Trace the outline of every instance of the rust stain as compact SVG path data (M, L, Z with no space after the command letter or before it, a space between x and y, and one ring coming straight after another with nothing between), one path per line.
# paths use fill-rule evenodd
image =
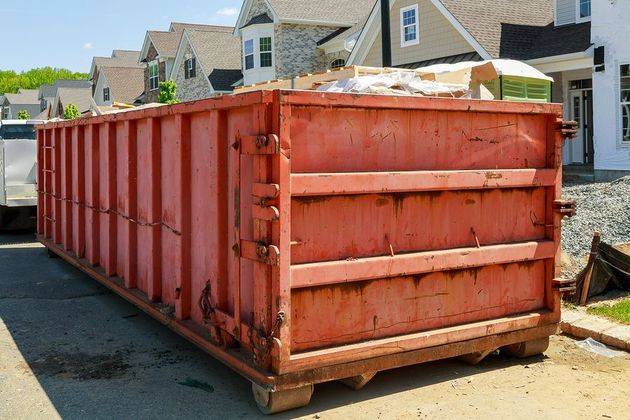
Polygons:
M476 204L476 200L472 199L471 200L470 198L465 200L465 204L469 205L473 205Z
M379 196L376 201L376 206L379 207L383 207L388 205L390 201L385 198L380 198Z
M487 172L486 175L486 177L488 180L493 179L502 179L503 177L504 176L500 173Z

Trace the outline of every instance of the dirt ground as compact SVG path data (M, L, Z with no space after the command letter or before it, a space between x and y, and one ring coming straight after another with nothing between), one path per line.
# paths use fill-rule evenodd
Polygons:
M27 419L196 418L251 418L260 417L250 395L250 383L60 260L47 258L43 249L34 244L29 235L7 237L0 234L0 419ZM352 391L337 383L317 384L311 405L273 418L336 419L359 419L458 418L563 419L630 418L630 355L610 360L579 349L570 337L555 336L544 356L521 360L494 354L473 368L452 359L380 373L362 391Z

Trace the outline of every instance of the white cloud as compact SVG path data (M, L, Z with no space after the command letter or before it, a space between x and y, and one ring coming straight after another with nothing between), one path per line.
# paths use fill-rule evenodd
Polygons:
M94 47L92 43L90 42L88 42L84 44L82 48L85 49L93 49Z
M226 8L228 7L220 9L215 13L222 16L234 16L238 14L239 13L239 9L235 8Z

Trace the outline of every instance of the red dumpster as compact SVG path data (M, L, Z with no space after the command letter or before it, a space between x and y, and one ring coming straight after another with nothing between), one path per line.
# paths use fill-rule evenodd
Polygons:
M560 223L568 205L560 201L562 136L559 105L341 94L300 91L267 91L45 125L39 128L39 239L48 248L251 380L256 401L264 412L276 412L308 404L315 383L341 379L358 389L378 371L454 356L478 360L499 347L524 355L543 352L560 319L559 277Z

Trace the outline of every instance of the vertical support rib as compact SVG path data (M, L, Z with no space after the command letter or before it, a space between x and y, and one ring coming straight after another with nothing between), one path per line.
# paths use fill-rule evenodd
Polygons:
M53 192L54 196L53 229L53 241L57 244L62 244L62 203L61 199L62 191L61 185L62 181L62 171L61 154L62 150L61 131L62 129L57 128L53 130L53 148L54 171L53 175L54 177L54 183Z
M103 220L101 224L104 231L102 233L102 245L106 249L101 249L101 263L105 272L108 276L112 276L116 274L116 253L117 235L116 216L115 211L117 211L116 182L116 144L115 123L105 123L105 136L103 140L106 143L100 146L104 152L103 161L104 166L101 169L101 185L106 189L101 194L101 201L100 203Z
M100 189L100 152L100 131L98 123L88 126L90 131L90 139L88 151L90 158L89 174L86 178L86 182L88 182L90 187L90 195L89 204L91 208L90 213L91 217L86 219L87 228L90 232L90 236L89 247L87 253L87 257L91 265L98 265L100 258L100 215L99 211Z
M280 214L279 223L275 223L273 227L273 242L279 246L280 252L280 265L272 268L272 294L277 297L273 301L273 313L285 312L285 320L278 332L279 340L281 344L277 357L272 357L274 372L282 371L282 367L290 363L291 343L291 266L291 190L290 186L291 164L290 158L291 152L291 138L290 125L292 108L289 104L276 105L274 123L279 127L274 127L274 131L278 132L281 146L281 152L273 157L274 181L280 185L280 191L278 207ZM278 104L282 101L278 100L274 103Z
M232 234L230 244L233 252L230 254L229 263L229 276L231 285L233 310L234 319L237 326L241 326L241 284L240 261L240 236L241 222L240 218L241 208L241 163L241 156L240 147L234 147L230 149L231 171L230 206L229 213L230 215L229 219L232 223ZM234 140L236 146L242 141L237 127L237 134Z
M230 251L229 224L228 216L229 214L228 173L226 169L228 165L228 156L232 148L228 138L227 129L228 113L222 110L212 110L210 127L215 128L214 137L214 144L211 150L215 153L211 157L211 161L215 162L211 167L211 175L216 181L217 200L212 205L212 224L217 230L216 234L217 242L216 246L211 250L211 254L216 262L217 266L217 271L211 275L210 280L216 300L217 307L227 313L229 308L228 295L229 284L228 269L228 256Z
M271 304L272 300L271 291L271 266L257 261L253 261L253 307L254 313L253 324L255 327L264 331L271 331L272 325L271 318ZM272 182L270 167L271 159L270 155L253 155L253 164L252 183L259 183L266 184ZM271 236L272 228L272 222L254 218L253 223L253 241L273 245ZM263 104L256 107L254 126L257 128L259 134L266 135L271 132L267 120L267 105ZM270 366L260 366L269 370ZM253 204L258 204L255 200Z
M135 221L138 217L137 196L137 126L135 120L126 121L127 139L127 161L123 164L127 165L127 184L128 216ZM126 247L127 251L124 278L126 288L137 288L137 232L138 228L136 223L127 219L124 223L127 228L127 233L126 238L128 242Z
M181 265L179 268L178 279L179 297L176 302L176 316L180 319L186 319L190 318L191 308L191 221L192 214L191 207L191 158L190 154L191 146L190 117L187 115L178 115L176 118L178 130L180 137L181 156L179 168L180 172L180 183L179 187L181 192L180 212L181 228Z
M66 251L72 250L73 246L72 233L73 229L72 214L73 210L72 197L72 178L73 174L72 167L73 156L72 145L72 127L67 127L63 129L62 142L63 181L62 188L62 195L64 200L62 205L63 221L63 244Z
M161 219L161 121L157 118L150 118L148 122L150 141L150 151L151 161L149 171L152 180L151 185L150 198L149 221L154 223ZM151 261L148 276L148 297L153 301L160 301L162 293L161 274L161 261L162 257L161 236L161 226L153 226L151 229L151 238L148 246L151 257Z
M53 216L52 207L53 200L50 194L52 193L52 183L53 179L52 172L53 168L52 163L52 139L51 134L52 130L48 129L40 131L40 133L43 137L43 141L44 149L43 153L44 157L42 170L39 171L43 173L43 184L37 187L45 192L44 199L44 231L44 235L47 239L52 237L52 224L51 220Z
M555 252L555 258L547 260L545 264L545 303L547 308L559 313L560 298L558 292L554 292L552 283L552 279L560 277L561 245L561 225L562 215L554 210L554 201L561 198L562 178L562 152L563 138L561 134L557 129L555 116L549 115L547 118L547 156L546 167L556 170L555 185L546 189L546 194L545 237L554 242Z
M37 233L40 235L44 234L44 229L45 221L44 217L45 213L44 211L45 207L45 197L43 192L45 191L44 179L44 175L46 168L46 164L44 156L45 136L46 130L37 130L37 162L39 162L40 168L37 174L37 214L38 214L37 221Z
M74 198L79 204L74 206L75 210L74 217L74 250L78 258L84 258L86 253L85 246L85 215L87 210L84 205L86 201L85 192L85 135L86 126L78 126L74 128L73 147L73 165L74 163L73 178Z

